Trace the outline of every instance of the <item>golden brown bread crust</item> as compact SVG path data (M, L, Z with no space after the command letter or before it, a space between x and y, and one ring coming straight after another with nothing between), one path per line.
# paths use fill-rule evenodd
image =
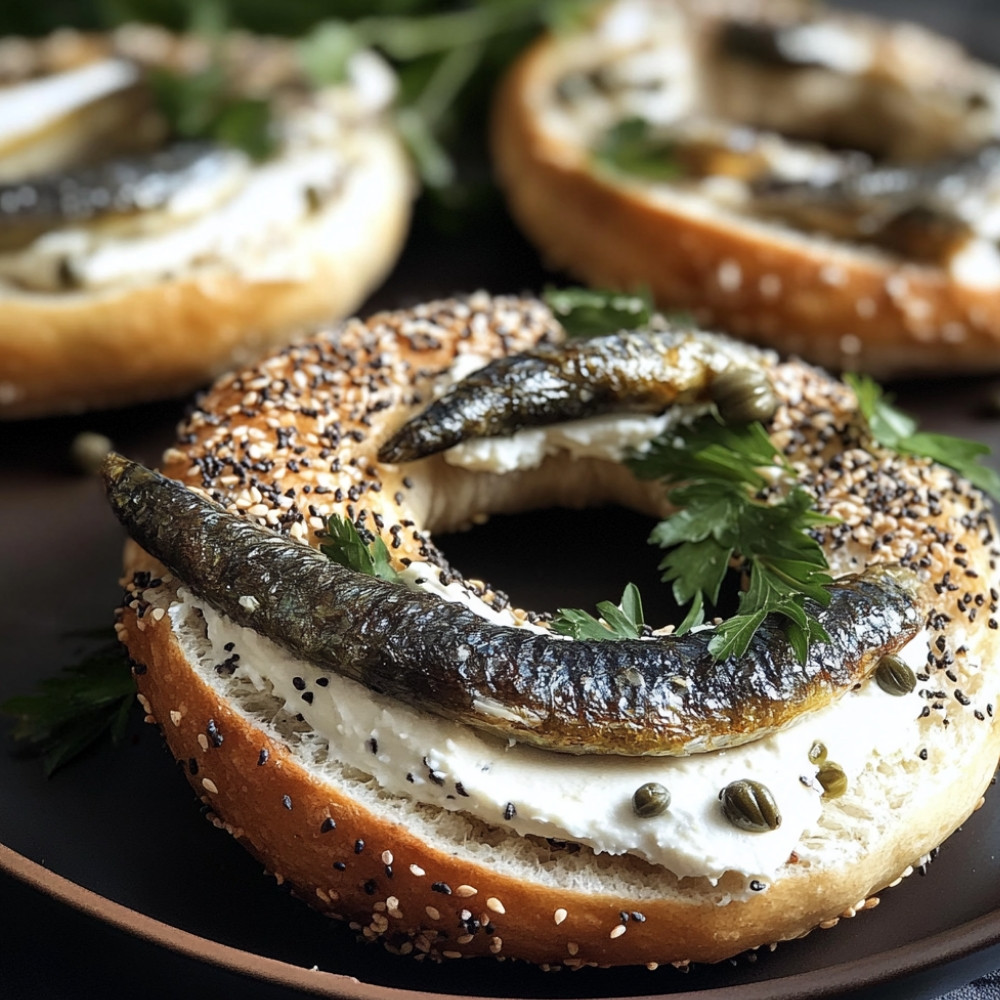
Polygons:
M434 846L418 838L402 823L367 809L347 789L318 779L279 741L266 735L194 674L166 619L142 621L127 609L122 620L148 722L157 722L198 797L211 809L213 819L252 852L276 878L317 909L350 921L365 939L384 938L391 947L445 957L498 954L544 964L642 964L671 961L712 962L805 932L877 905L877 893L914 865L967 817L928 805L927 799L962 799L970 812L994 774L1000 742L997 737L959 782L945 776L924 798L895 813L888 836L854 868L817 872L788 867L788 874L764 892L719 908L706 893L639 901L624 895L531 883L529 870L516 877L461 855L460 844ZM631 858L622 864L641 870L644 864Z
M548 124L542 110L566 66L559 35L539 41L521 57L499 86L492 125L492 146L496 172L516 221L554 267L561 268L595 286L633 290L648 288L661 307L690 309L699 321L836 370L864 370L881 377L916 374L977 373L1000 368L1000 311L996 285L982 287L960 282L945 269L758 222L748 223L725 211L705 214L659 184L655 196L645 182L595 170L589 149ZM788 5L776 0L755 5L746 15L788 16ZM995 77L993 71L968 61L965 70ZM923 64L899 72L926 71ZM887 30L871 21L872 32ZM680 7L698 7L680 0Z
M248 261L230 259L187 264L166 274L117 281L104 287L59 291L34 290L0 279L0 419L31 417L131 404L191 392L229 369L243 365L292 339L309 326L351 314L381 282L395 262L406 237L416 185L411 162L387 115L368 109L338 127L352 132L348 159L336 191L261 254ZM60 32L37 41L0 40L0 72L11 69L11 80L66 70L113 55L187 71L200 66L209 56L203 40L144 26L128 26L109 36ZM250 93L268 94L295 73L294 47L285 40L233 34L225 40L232 71ZM56 141L72 141L72 128L54 128Z
M997 608L988 591L995 574L991 521L976 494L917 459L910 468L868 471L864 454L851 454L823 484L824 502L834 506L851 529L838 537L860 558L882 549L886 558L928 559L928 594L949 569L984 602L948 592L941 600L982 611L950 668L973 700L946 696L918 723L930 760L885 761L864 771L850 797L828 803L823 828L810 832L811 862L792 858L766 892L738 893L723 906L718 899L734 887L698 879L679 880L639 858L596 856L589 848L529 840L453 813L438 829L440 811L376 793L357 772L309 767L279 723L280 702L267 702L256 722L217 669L194 670L166 613L176 586L146 554L129 544L119 633L133 659L141 703L217 820L309 904L346 919L364 939L385 938L390 948L442 957L495 954L546 964L644 964L720 960L750 948L796 937L874 904L873 895L921 862L978 804L1000 756L1000 727L987 715L1000 697L996 633L985 621ZM433 459L396 469L373 464L378 445L460 351L492 356L559 333L549 313L537 303L481 297L431 304L412 312L384 313L287 350L259 367L219 381L165 457L164 471L261 521L313 542L325 514L335 510L381 529L395 554L425 559L433 545L425 526L459 524L485 509L517 509L562 494L579 502L628 495L620 482L601 482L582 461L563 460L535 480L463 473ZM783 394L847 406L847 393L795 364L780 368ZM941 507L930 515L900 517L892 503L921 503L935 490ZM776 434L795 436L803 411L779 416ZM884 498L868 522L854 504ZM899 500L900 485L914 482L925 492ZM946 625L936 626L946 645L954 640ZM947 681L935 673L928 686Z

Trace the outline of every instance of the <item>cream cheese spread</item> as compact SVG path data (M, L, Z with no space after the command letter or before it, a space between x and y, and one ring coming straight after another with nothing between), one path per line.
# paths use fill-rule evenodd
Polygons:
M139 70L133 63L122 59L108 59L85 65L76 69L0 89L1 112L0 117L0 147L24 139L93 102L134 84L139 78Z
M6 291L57 292L123 287L217 266L233 269L254 281L308 280L312 277L314 240L323 241L321 210L315 232L308 227L315 208L335 199L349 172L371 154L366 133L395 96L395 79L389 67L375 53L359 52L349 61L347 83L314 92L307 101L276 98L278 155L261 164L250 164L234 150L232 167L216 178L183 187L162 209L135 215L124 225L67 224L44 233L25 248L0 255L0 287ZM0 96L0 145L44 123L137 81L140 70L129 60L110 59L5 90Z
M849 781L875 758L914 758L919 750L919 727L913 724L923 705L917 694L891 698L872 681L789 728L743 746L680 758L579 756L551 752L487 735L373 693L357 683L301 661L258 633L239 627L182 589L169 613L179 635L206 628L208 644L186 650L208 676L221 661L236 662L236 675L280 699L289 713L301 716L330 743L330 757L372 776L385 791L446 809L461 811L516 832L577 842L610 854L634 854L681 876L702 876L717 881L727 872L743 873L747 884L773 880L794 850L807 859L801 838L820 818L822 790L807 754L816 739L827 745L828 759L842 766ZM725 784L742 778L766 783L779 806L782 822L776 830L759 833L739 831L724 818L718 796ZM671 791L670 809L656 818L638 818L631 805L634 790L652 780ZM902 654L918 670L926 654L927 636L919 635Z
M252 273L255 261L264 259L283 243L309 213L308 189L331 190L345 167L340 156L327 149L284 156L248 172L238 192L213 210L147 235L117 237L88 226L65 227L43 235L24 251L0 256L0 276L32 288L60 288L60 277L68 267L76 287L92 289L143 281L211 261L240 262L243 269Z

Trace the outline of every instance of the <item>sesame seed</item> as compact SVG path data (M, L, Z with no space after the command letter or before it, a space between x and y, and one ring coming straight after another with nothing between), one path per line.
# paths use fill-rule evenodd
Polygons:
M201 783L205 790L211 794L218 794L218 786L208 777L202 779Z
M425 908L425 912L429 919L436 921L440 920L441 916L440 911L436 908L428 904Z
M486 905L489 910L502 915L506 913L505 908L500 900L495 897L489 897L486 901Z
M614 939L624 935L627 929L625 923L619 923L609 932L609 938Z
M554 923L558 926L565 921L568 915L568 913L566 909L560 907L555 910L553 915Z

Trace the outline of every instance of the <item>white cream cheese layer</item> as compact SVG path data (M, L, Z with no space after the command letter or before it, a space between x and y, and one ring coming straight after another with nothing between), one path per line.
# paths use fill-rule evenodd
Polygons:
M37 132L93 102L132 85L139 79L139 70L132 62L120 59L109 59L85 65L76 69L0 89L0 147L27 137Z
M148 235L116 237L91 226L66 227L47 233L22 252L0 255L0 276L32 288L51 289L60 288L60 275L68 269L77 288L94 289L142 281L175 273L200 262L222 261L238 264L245 273L254 273L276 248L284 244L309 212L308 189L331 190L344 167L341 158L328 149L281 157L247 173L245 182L231 198L209 211ZM276 280L290 274L274 275Z
M582 843L599 852L636 854L681 876L703 876L716 880L729 870L765 883L774 878L794 850L806 856L800 842L804 831L814 827L821 811L821 791L807 753L817 739L851 779L876 756L915 758L919 750L919 727L913 724L923 705L918 696L890 697L871 682L790 728L744 746L682 758L635 758L560 754L498 739L417 710L299 660L255 632L237 626L183 590L169 612L176 627L200 628L199 615L203 613L210 645L187 653L200 658L203 670L210 675L214 664L235 661L237 674L283 701L288 712L302 717L331 743L331 757L373 776L384 790L443 808L465 812L514 831ZM776 830L760 833L739 831L723 817L718 793L731 781L752 778L767 785L778 805L783 822ZM658 818L636 817L631 804L633 791L650 780L665 785L672 797L670 808ZM926 636L917 636L903 655L918 669L926 656Z
M322 215L350 170L363 166L378 144L368 134L381 134L380 117L395 95L395 78L386 63L373 53L361 52L350 59L347 84L318 91L308 100L282 104L275 124L280 150L276 156L262 164L248 164L242 154L233 154L234 167L209 180L201 179L179 190L164 208L130 217L128 225L70 224L46 232L24 249L0 255L0 288L7 284L5 291L64 292L69 288L88 291L130 286L207 267L222 266L257 282L309 280L312 276L314 234L308 226L318 200ZM127 60L108 60L24 86L28 98L39 88L44 115L63 114L138 79L138 69ZM0 93L0 144L17 123L21 87Z
M564 451L576 458L599 458L615 462L621 461L631 450L640 448L664 432L674 419L669 411L660 415L619 414L600 416L538 428L523 429L507 437L471 439L449 449L444 454L445 461L468 470L501 474L515 470L537 468L548 456Z

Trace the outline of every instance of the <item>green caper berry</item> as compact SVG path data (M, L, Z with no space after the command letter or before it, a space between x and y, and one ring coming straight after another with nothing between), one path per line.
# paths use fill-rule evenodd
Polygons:
M730 783L720 793L723 813L728 821L739 829L755 832L763 832L777 829L781 822L781 817L771 792L762 784L752 780L742 779Z
M827 798L838 798L846 792L848 785L848 780L846 774L841 766L833 762L826 761L817 773L817 779L823 788L823 796Z
M894 654L889 654L881 658L875 672L875 679L881 689L892 696L903 696L913 691L916 686L916 678L912 669L898 656Z
M773 417L778 405L778 399L766 374L762 371L752 368L731 368L717 375L710 386L711 398L724 422L742 424L758 421L766 423Z
M632 801L634 813L643 818L649 818L657 816L666 811L670 804L671 798L669 791L663 785L656 782L648 782L639 787L633 795Z
M814 764L821 764L826 760L827 754L827 747L820 741L815 741L810 748L808 754L809 761Z

